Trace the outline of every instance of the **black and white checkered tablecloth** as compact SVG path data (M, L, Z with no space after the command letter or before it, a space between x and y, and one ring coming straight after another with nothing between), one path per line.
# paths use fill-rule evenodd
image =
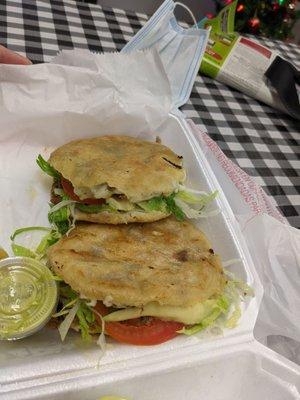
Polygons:
M259 183L276 201L281 211L293 226L300 227L300 123L250 98L211 79L198 75L189 101L183 108L185 114L189 117L214 139L229 158L233 160ZM124 45L141 27L147 21L147 16L139 13L107 8L68 0L0 0L0 43L27 56L35 63L49 61L60 49L87 48L93 51L111 51L120 50ZM300 68L300 48L294 45L277 41L263 40L264 44L280 52Z

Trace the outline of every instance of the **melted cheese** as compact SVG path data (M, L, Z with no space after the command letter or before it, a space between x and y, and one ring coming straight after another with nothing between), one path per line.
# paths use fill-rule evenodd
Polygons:
M104 183L90 188L86 187L74 187L74 191L77 196L82 200L86 198L95 198L100 199L104 198L105 199L109 198L114 194L120 194L120 192L116 189L108 187L108 185Z
M183 323L189 325L198 323L212 313L213 309L216 305L217 299L211 299L186 307L181 307L160 305L156 302L147 303L143 308L138 308L134 307L122 309L114 312L104 317L104 321L122 321L136 318L144 316L149 316L156 317L167 320L171 320Z

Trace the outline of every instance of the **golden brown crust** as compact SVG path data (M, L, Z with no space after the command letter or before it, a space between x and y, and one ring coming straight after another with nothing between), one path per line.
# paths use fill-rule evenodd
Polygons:
M49 158L49 163L77 188L85 187L89 189L101 184L106 184L110 187L118 189L121 193L126 195L128 199L134 203L148 199L161 194L169 195L177 188L179 183L185 181L185 171L182 167L182 157L178 156L168 148L158 143L150 142L127 136L100 136L95 138L72 141L56 149Z
M157 221L164 218L168 217L169 214L158 211L148 212L139 211L117 212L112 212L104 211L97 213L85 213L76 209L76 220L81 221L97 223L110 224L116 225L117 224L123 224L139 222L150 222Z
M225 281L219 257L212 252L210 244L203 233L198 230L188 221L178 222L172 216L161 221L145 224L113 225L87 224L79 224L70 234L51 247L48 254L50 264L55 273L62 277L72 288L89 298L100 300L108 298L117 306L141 306L152 301L156 301L163 305L186 306L205 300L214 295L222 293Z

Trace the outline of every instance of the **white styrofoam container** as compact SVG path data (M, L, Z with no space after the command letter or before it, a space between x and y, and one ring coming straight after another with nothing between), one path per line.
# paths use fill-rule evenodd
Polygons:
M146 368L135 368L125 369L116 373L103 373L96 371L91 375L80 378L71 378L55 385L45 385L27 389L3 397L3 399L42 400L96 400L105 395L112 395L124 397L129 400L197 400L201 399L212 400L299 400L300 380L300 372L297 366L255 341L245 343L233 345L223 349L217 349L206 352L199 352L188 354L178 361L175 353L159 367L155 364L151 364Z
M221 213L213 218L203 219L196 225L206 233L216 251L224 261L238 257L241 261L229 269L255 289L255 297L247 299L243 306L242 316L239 325L234 329L224 331L223 336L208 337L204 334L187 337L182 335L173 340L158 346L143 347L131 346L113 343L102 359L100 349L94 345L87 346L82 344L77 334L71 334L63 344L60 340L57 331L46 328L35 335L16 342L0 342L0 399L93 399L107 392L128 396L132 399L186 399L190 400L202 398L206 400L227 399L269 398L268 394L272 393L272 399L296 399L293 384L296 385L295 368L292 364L270 355L267 350L255 344L252 333L263 292L251 258L230 207L222 191L222 182L218 182L211 171L198 143L184 120L172 114L156 133L143 137L152 140L158 134L161 138L163 143L184 157L184 162L188 175L187 186L209 191L219 189L219 195L215 202L215 206L220 208ZM43 147L40 141L36 141L36 154L42 151ZM232 397L236 387L240 388L240 397ZM289 383L286 388L281 379L285 374ZM280 389L286 396L280 397ZM45 202L48 195L45 187ZM266 370L263 365L269 366Z

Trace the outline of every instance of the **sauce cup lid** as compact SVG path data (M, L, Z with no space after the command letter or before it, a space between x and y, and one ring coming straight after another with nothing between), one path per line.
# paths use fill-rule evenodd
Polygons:
M25 257L11 257L0 260L0 340L14 340L26 337L41 329L49 320L56 309L58 298L58 289L57 284L50 270L42 263L34 259Z

